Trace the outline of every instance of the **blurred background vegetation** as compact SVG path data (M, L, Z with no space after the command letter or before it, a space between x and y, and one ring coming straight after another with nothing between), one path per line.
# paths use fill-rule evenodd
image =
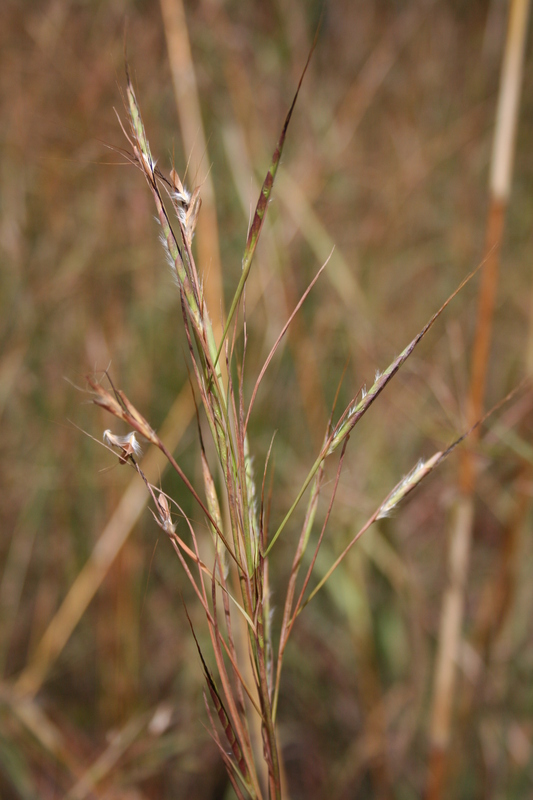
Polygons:
M212 182L226 304L237 282L250 213L312 41L322 5L296 0L186 2L184 12L207 146L172 74L181 57L171 36L170 1L4 0L0 14L0 255L1 570L0 575L0 792L2 798L230 798L222 763L207 729L202 674L178 593L181 588L202 631L179 563L151 517L142 481L97 444L109 422L85 392L85 375L105 369L158 430L166 430L182 468L201 485L178 296L161 249L149 194L141 175L107 145L125 146L114 109L123 116L124 30L127 19L128 57L152 150L165 173L173 162L182 175L191 154L198 164L187 183ZM317 453L341 375L344 401L389 364L482 256L488 203L487 178L508 6L503 0L331 0L325 3L321 34L293 118L268 223L248 288L248 389L291 309L335 244L334 255L266 375L250 426L258 475L275 430L272 521L281 520ZM280 710L280 735L290 798L419 798L426 782L432 677L446 567L448 512L458 489L456 454L396 514L372 528L298 622L287 656ZM474 543L468 578L464 639L460 652L447 792L453 798L527 798L533 793L533 542L531 538L531 400L526 395L506 409L479 444ZM456 299L354 433L317 571L324 572L359 526L416 461L446 446L463 431L477 285L474 281ZM532 364L533 53L528 49L512 193L507 215L486 406L491 406L520 381ZM273 556L273 606L280 608L294 545L289 529ZM204 199L211 240L203 266L208 281L216 271L217 232ZM161 485L197 517L180 483L161 471ZM504 592L497 619L483 620L496 584ZM193 147L183 145L186 119L192 120Z

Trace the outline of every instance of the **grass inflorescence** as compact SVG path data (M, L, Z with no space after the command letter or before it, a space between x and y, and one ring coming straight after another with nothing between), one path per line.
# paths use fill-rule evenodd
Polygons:
M197 524L178 507L185 522L179 527L172 521L172 500L150 483L139 466L133 434L118 439L108 429L103 437L120 451L121 463L129 459L147 485L155 507L154 519L170 539L206 618L216 669L213 674L187 611L206 682L207 694L221 726L216 725L208 705L212 732L238 798L282 800L282 773L277 725L283 658L296 619L310 600L322 588L362 534L377 520L387 516L454 448L460 440L416 465L379 505L312 589L314 569L334 502L349 440L354 428L404 364L450 302L479 269L473 270L392 363L376 376L372 386L351 400L335 422L333 408L322 448L294 500L276 530L270 531L268 508L273 500L264 494L270 459L264 464L263 477L254 474L248 428L257 391L285 333L328 262L323 265L289 317L257 376L250 401L246 404L243 380L247 370L245 297L247 283L266 214L289 125L306 69L306 65L284 124L255 209L242 260L242 272L218 343L191 245L202 202L199 187L189 192L173 166L168 179L158 167L151 153L137 97L128 73L126 90L129 130L123 127L130 148L128 159L143 173L155 203L163 247L174 274L187 339L195 394L199 395L217 462L209 464L198 415L204 501L154 430L121 390L110 391L90 378L94 401L164 452L204 514L215 545L209 560L202 554ZM273 625L269 566L272 551L280 537L294 524L296 510L307 494L307 505L286 589L281 621ZM313 535L319 498L324 488L326 463L338 454L335 477L318 537ZM238 622L245 631L245 646L236 630ZM298 579L304 561L308 564L302 581ZM252 735L259 722L260 742ZM169 201L174 213L170 215L165 198Z

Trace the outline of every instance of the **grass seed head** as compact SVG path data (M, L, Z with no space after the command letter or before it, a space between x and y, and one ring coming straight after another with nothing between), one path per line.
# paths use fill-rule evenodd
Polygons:
M166 495L162 492L160 492L158 498L158 510L162 528L166 533L171 534L175 533L175 526L172 520L170 509Z
M137 440L135 430L123 436L114 434L108 429L104 431L103 438L104 442L109 445L120 450L119 460L121 464L125 464L129 458L134 455L138 457L142 454L142 448Z

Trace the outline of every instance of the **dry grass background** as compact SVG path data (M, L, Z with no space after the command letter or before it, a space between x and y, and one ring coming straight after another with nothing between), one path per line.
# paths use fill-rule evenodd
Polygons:
M176 587L186 588L177 562L146 509L142 483L112 458L75 426L100 439L107 422L75 388L89 371L107 368L156 428L166 424L180 463L192 478L199 477L195 429L188 422L187 377L178 298L159 246L148 193L140 176L102 143L123 145L113 108L121 109L124 20L128 19L129 59L153 152L165 170L174 156L182 171L191 153L183 149L161 7L157 2L5 2L1 13L0 382L1 445L0 718L1 798L228 798L222 764L206 730L200 670ZM291 127L265 236L248 290L249 364L264 360L289 311L335 243L335 254L260 390L250 435L260 465L276 428L275 491L277 515L289 505L315 453L346 359L345 398L386 366L482 256L487 208L487 177L507 9L506 2L395 2L331 0ZM417 491L400 511L367 534L323 594L301 616L287 660L280 710L280 733L291 798L419 798L426 783L430 694L446 563L447 514L456 494L458 461L455 456ZM464 644L461 649L447 795L456 798L527 798L533 789L531 460L531 403L527 395L508 409L480 444L474 544L468 580ZM201 1L185 8L208 151L193 154L213 182L226 300L238 279L249 214L311 42L320 8L299 1L244 4ZM460 295L354 434L319 567L324 572L357 527L416 460L447 444L464 429L469 355L476 309L475 284ZM513 187L507 218L488 387L488 405L503 397L532 366L531 289L533 64L527 53ZM108 570L95 562L94 546L113 520L109 541L126 540ZM280 583L288 576L290 551L280 546L275 567ZM54 616L73 585L71 622ZM44 649L42 636L56 619L56 650ZM163 486L189 508L181 487L163 476ZM139 521L115 514L118 507L139 510ZM78 578L90 557L93 568L82 586ZM490 602L497 590L503 597L495 612ZM180 406L166 417L184 387Z

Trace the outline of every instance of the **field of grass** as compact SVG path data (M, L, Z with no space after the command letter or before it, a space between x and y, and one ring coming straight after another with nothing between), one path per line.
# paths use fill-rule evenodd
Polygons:
M311 47L323 6L301 0L253 3L122 0L6 0L0 14L0 431L0 795L1 799L234 800L204 700L205 678L183 600L210 670L216 667L204 612L169 540L149 510L158 511L139 474L104 447L103 430L129 431L94 403L87 376L109 390L105 370L156 431L200 496L205 497L190 357L178 288L166 260L147 180L122 152L131 150L116 115L130 135L124 43L131 77L156 165L167 178L173 165L190 189L200 186L202 201L193 247L215 336L219 338L237 286L257 198ZM293 114L246 290L247 353L241 391L248 405L258 374L291 313L322 265L330 259L277 348L257 393L247 431L259 495L266 459L270 459L263 497L271 536L278 529L323 446L327 426L392 363L485 255L490 209L489 175L508 11L504 0L408 0L328 0L318 38ZM531 532L533 398L527 384L466 440L389 515L366 531L295 623L284 657L276 720L284 800L525 799L533 794L533 543ZM457 294L351 434L338 478L339 451L328 460L298 594L325 519L329 516L307 595L394 487L418 462L446 449L484 412L472 412L472 351L479 329L480 273ZM503 243L487 252L499 265L493 317L481 324L490 336L483 407L489 410L533 372L532 222L533 218L533 52L530 25L526 45L511 193L502 211ZM178 503L198 533L199 556L213 567L213 548L204 512L159 451L143 439L142 473ZM269 554L268 579L273 642L278 644L287 587L308 498L303 499ZM220 495L222 479L204 413L199 412L207 456ZM447 598L457 613L459 640L445 632ZM458 540L456 522L471 509L470 533ZM234 381L242 360L243 335L235 337ZM185 522L173 511L178 533L192 546ZM252 730L255 757L262 755L261 734ZM453 677L447 696L438 665ZM230 512L221 497L221 513L226 527ZM221 748L231 749L216 721Z

